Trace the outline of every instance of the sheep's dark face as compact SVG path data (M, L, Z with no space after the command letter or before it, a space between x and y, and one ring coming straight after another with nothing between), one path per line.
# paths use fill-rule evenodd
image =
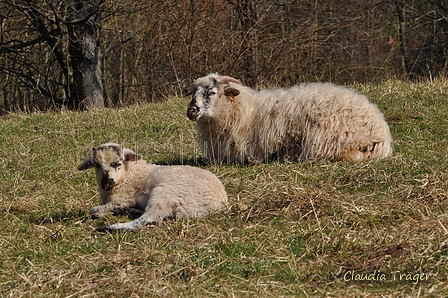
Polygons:
M196 121L202 118L206 118L211 115L211 111L210 107L218 100L219 94L219 88L217 84L206 86L197 84L194 88L192 99L188 107L187 111L187 115L190 120Z
M95 167L97 183L104 191L110 191L124 180L127 170L129 161L136 161L142 157L131 150L118 144L112 143L108 143L96 148L92 148L93 153L92 157L83 162L78 168L79 170L83 170Z
M206 119L214 116L214 106L218 105L219 101L232 100L240 93L238 89L230 87L230 83L235 83L241 85L243 84L234 78L224 76L220 76L216 74L211 74L205 77L197 79L194 83L194 88L192 98L187 110L187 116L191 121L196 121L202 118Z
M123 179L125 172L124 165L124 161L122 148L116 147L108 147L106 148L100 147L94 150L93 159L93 164L95 168L96 176L97 181L99 185L103 190L108 191L112 190L114 186L120 183Z

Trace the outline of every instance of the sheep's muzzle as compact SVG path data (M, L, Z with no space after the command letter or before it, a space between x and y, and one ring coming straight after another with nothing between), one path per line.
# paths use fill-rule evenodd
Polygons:
M104 176L101 182L101 186L105 191L109 191L112 190L115 184L114 180L109 178L108 176Z
M187 110L187 116L190 120L194 121L198 120L199 116L200 116L199 109L196 105L189 105L189 106Z

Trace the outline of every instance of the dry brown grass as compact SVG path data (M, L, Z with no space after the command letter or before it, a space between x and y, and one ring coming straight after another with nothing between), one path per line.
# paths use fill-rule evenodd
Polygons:
M448 126L447 82L414 84L390 81L376 86L364 85L355 87L368 95L383 109L391 125L396 151L391 158L354 164L324 161L296 163L286 162L246 166L238 165L205 166L222 180L229 194L230 204L227 210L209 217L184 221L166 221L163 225L145 228L136 233L96 234L92 230L107 223L130 220L124 216L91 220L87 212L98 200L93 173L76 172L76 166L89 155L90 147L109 141L124 142L131 147L136 146L146 159L159 162L177 162L182 151L185 161L191 161L197 147L194 126L183 115L188 99L173 99L163 103L133 107L120 110L104 110L85 113L55 113L31 115L10 115L2 118L0 125L0 216L2 228L0 239L0 296L8 297L283 297L439 297L448 295L447 275L448 241L448 143L446 137ZM355 281L350 279L351 274L385 274L386 280ZM412 277L422 273L428 274L428 280L419 282L406 280L407 273Z

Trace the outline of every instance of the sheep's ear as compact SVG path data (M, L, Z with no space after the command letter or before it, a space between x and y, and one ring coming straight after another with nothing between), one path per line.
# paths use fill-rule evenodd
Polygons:
M142 159L142 156L129 149L127 149L125 148L123 153L124 155L125 160L129 162L130 161L136 161Z
M224 89L224 92L225 96L231 96L233 98L240 94L240 91L238 89L230 87L228 87Z
M80 166L79 164L78 170L80 171L89 169L94 167L93 160L92 162L92 157L88 159L86 159Z

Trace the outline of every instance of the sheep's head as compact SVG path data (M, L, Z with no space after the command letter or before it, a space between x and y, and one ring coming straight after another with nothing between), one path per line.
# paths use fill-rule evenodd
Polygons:
M218 101L218 98L223 96L227 97L231 100L241 92L239 90L231 86L230 83L235 83L240 85L244 85L241 82L234 78L226 76L220 76L217 74L211 74L209 75L195 80L192 98L187 110L187 115L190 120L194 121L212 116L213 116L212 109L213 105Z
M92 157L84 161L78 168L78 170L84 170L92 168L95 168L98 185L105 191L111 191L115 185L117 185L123 181L130 162L140 160L142 156L129 149L125 148L121 145L113 143L106 143L96 148L92 148Z

